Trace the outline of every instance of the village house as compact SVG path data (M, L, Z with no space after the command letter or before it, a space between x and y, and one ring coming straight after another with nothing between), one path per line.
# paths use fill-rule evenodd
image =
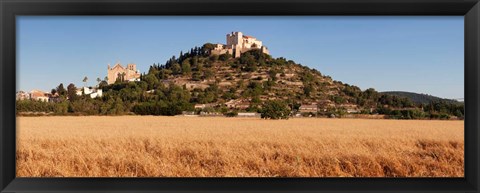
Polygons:
M49 101L49 97L46 92L45 92L38 90L32 90L30 93L30 99L38 101L47 102Z
M245 100L237 99L235 100L231 100L225 103L224 103L228 108L233 109L242 109L240 110L246 109L250 106L250 102Z
M350 108L348 108L347 111L347 113L359 113L360 111L356 109Z
M201 113L200 111L200 116L223 116L223 114L219 112L206 112L202 111Z
M226 35L226 44L216 44L213 50L211 50L211 54L219 55L227 53L234 56L236 58L240 57L240 54L248 51L254 49L261 49L262 53L269 54L267 47L263 46L261 41L252 36L245 35L244 36L242 32L230 32L232 33Z
M343 104L345 105L340 105L340 107L345 109L347 113L356 113L361 112L358 109L357 105L351 104Z
M30 99L30 97L29 93L27 93L23 91L18 91L16 94L16 100L26 100Z
M208 107L215 107L216 104L212 103L208 103L210 104L195 104L194 107L196 109L204 109Z
M195 104L194 107L196 109L203 109L207 106L204 104Z
M318 108L317 105L301 105L299 108L299 112L304 113L316 113L318 112Z
M121 65L120 63L116 63L112 68L109 63L108 66L108 73L107 71L108 84L112 84L116 82L117 80L126 81L139 81L140 79L140 73L141 72L136 69L136 64L127 64L126 68Z
M261 115L260 113L250 112L240 112L236 115L239 117L260 117Z
M250 102L243 102L238 104L237 104L235 108L242 110L246 109L250 107Z
M185 116L199 116L194 114L196 113L193 111L182 111L182 115Z

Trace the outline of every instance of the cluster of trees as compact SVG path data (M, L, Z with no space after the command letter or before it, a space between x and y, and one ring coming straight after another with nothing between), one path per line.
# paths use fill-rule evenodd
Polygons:
M191 96L189 91L183 88L173 84L171 84L167 87L161 87L160 89L156 89L152 96L150 96L141 102L133 106L132 110L135 114L146 115L175 115L180 114L184 111L192 111L194 110L192 102L190 103Z
M378 106L376 105L383 106L387 106L390 108L408 108L415 107L415 103L409 99L405 97L401 97L377 92L374 88L370 88L362 92L359 87L354 86L346 84L344 84L342 91L344 95L349 97L351 102L365 108L374 108ZM343 97L337 96L341 99L335 99L336 102L341 102Z
M454 102L449 102L445 101L441 100L443 101L433 101L426 105L420 105L429 116L434 119L438 119L438 118L442 119L445 117L452 115L462 119L466 116L465 115L464 103Z
M401 95L386 93L381 93L376 91L372 88L362 91L358 87L345 84L342 90L344 95L350 97L351 102L352 102L364 109L368 109L372 108L376 110L367 113L375 113L388 115L389 118L398 119L448 119L453 116L462 119L464 118L464 103L458 102L451 100L442 99L435 97L429 97L429 102L424 104L425 100L417 101L416 102L408 97L405 97ZM341 96L336 96L334 100L336 102L343 102L344 98ZM404 95L407 96L414 96L412 95Z
M55 103L42 102L38 101L30 100L20 100L22 101L17 101L16 106L16 111L19 112L44 112L48 113L51 112L57 112Z
M424 109L425 110L419 109L401 109L393 110L386 108L379 108L375 111L381 114L384 114L388 116L388 118L397 119L450 119L452 115L453 116L457 117L459 119L464 119L464 114L463 105L454 105L456 110L452 111L448 110L449 111L432 111Z
M457 103L459 103L457 101L450 99L445 99L441 98L426 94L422 94L409 92L395 91L391 91L387 92L382 92L382 93L401 97L408 98L415 103L420 104L427 104L433 101L438 102Z
M268 101L263 104L261 110L260 109L261 114L261 118L268 119L288 119L290 115L291 111L287 104L283 101L275 100L273 101Z

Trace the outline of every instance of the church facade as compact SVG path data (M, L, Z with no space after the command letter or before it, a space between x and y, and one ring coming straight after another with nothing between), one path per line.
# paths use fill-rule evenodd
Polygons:
M109 63L108 66L108 74L107 76L108 80L108 84L112 84L116 82L117 80L124 81L135 81L139 80L140 76L140 72L136 69L136 64L129 64L128 63L126 67L123 67L120 63L116 63L112 68Z

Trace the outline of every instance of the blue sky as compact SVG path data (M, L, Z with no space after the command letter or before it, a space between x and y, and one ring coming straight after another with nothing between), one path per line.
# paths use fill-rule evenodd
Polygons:
M342 82L359 86L362 90L373 88L379 91L409 91L429 94L446 98L464 98L464 21L462 16L417 16L364 16L360 17L346 16L232 17L140 16L20 16L17 19L17 90L29 91L35 89L49 91L60 83L68 84L83 85L82 78L88 76L90 85L96 84L97 77L103 79L107 72L107 64L114 64L117 60L123 64L135 62L140 71L145 72L151 64L164 62L173 55L178 55L180 51L186 51L195 46L200 46L207 42L216 43L225 43L225 35L232 31L240 31L258 38L268 47L273 57L284 57L318 70L322 73Z

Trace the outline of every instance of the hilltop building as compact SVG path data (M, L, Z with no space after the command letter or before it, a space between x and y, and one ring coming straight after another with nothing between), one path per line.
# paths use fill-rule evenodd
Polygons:
M258 40L254 37L246 35L245 34L244 36L242 32L230 32L232 33L226 35L226 45L224 44L216 44L214 49L211 52L211 54L221 55L222 54L228 53L235 57L235 58L240 57L240 54L248 51L252 49L261 49L263 53L268 54L269 54L268 48L262 45L262 41Z
M127 64L126 68L121 65L120 63L117 63L112 67L111 68L109 63L108 66L108 76L107 74L108 80L108 84L112 84L116 82L117 79L123 81L138 81L140 77L140 73L136 68L136 64Z

